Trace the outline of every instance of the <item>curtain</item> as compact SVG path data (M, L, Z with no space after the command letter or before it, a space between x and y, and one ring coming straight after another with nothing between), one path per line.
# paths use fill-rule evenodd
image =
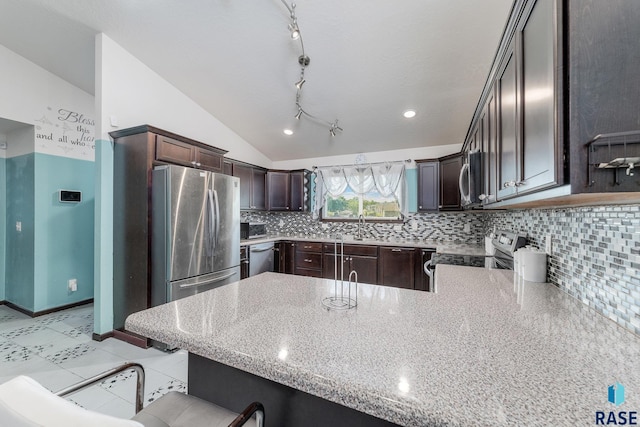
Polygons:
M357 195L365 195L375 189L384 197L393 197L399 204L402 216L406 218L408 211L408 205L405 175L405 162L388 162L387 163L356 165L320 167L316 169L316 184L315 201L313 209L313 217L318 219L320 210L326 203L327 196L338 197L349 188Z

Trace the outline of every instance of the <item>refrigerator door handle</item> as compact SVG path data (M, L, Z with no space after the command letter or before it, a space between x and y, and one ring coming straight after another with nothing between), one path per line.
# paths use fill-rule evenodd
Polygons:
M237 274L237 271L233 271L231 272L226 274L218 277L213 280L206 282L209 283L216 283L224 280L232 276ZM200 286L204 283L200 283L194 282L196 283L187 283L179 285L180 288L183 289L196 286Z
M214 235L215 231L214 230L216 218L214 207L213 193L212 190L207 190L207 201L208 205L207 216L207 221L208 229L207 235L206 252L207 256L211 256L214 254L215 250Z
M215 209L214 213L215 213L214 223L215 225L215 234L213 238L213 251L214 255L218 242L218 238L220 231L220 209L218 195L217 191L213 189L213 198Z

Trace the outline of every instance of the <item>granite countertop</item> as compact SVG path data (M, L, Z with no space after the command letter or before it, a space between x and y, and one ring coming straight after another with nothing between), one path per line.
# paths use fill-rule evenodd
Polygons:
M450 425L594 425L595 411L640 410L640 339L551 285L523 282L514 284L512 271L444 265L438 267L437 294L365 284L358 285L358 308L345 311L327 311L320 301L331 294L334 281L274 273L265 273L203 293L134 314L128 317L125 327L131 331L392 422L405 426ZM607 387L617 382L627 386L626 402L619 409L607 401Z
M381 239L373 239L355 240L350 236L344 240L344 244L368 245L402 247L422 248L435 250L439 253L444 253L460 255L485 255L485 250L483 246L478 244L458 243L447 241L442 241L418 239L403 239L399 238ZM270 242L276 242L285 240L290 241L309 241L327 243L333 244L336 241L332 238L328 238L323 236L288 236L278 235L261 238L241 240L241 245L249 245Z

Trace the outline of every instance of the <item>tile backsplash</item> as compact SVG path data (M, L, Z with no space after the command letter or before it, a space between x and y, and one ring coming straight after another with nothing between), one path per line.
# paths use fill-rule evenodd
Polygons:
M531 245L544 250L546 235L552 235L552 254L549 258L548 269L548 280L603 315L640 336L640 205L549 209L534 209L493 212L487 216L487 231L494 227L527 232Z
M482 242L485 230L485 213L479 212L453 212L451 213L414 213L409 215L407 221L403 223L394 223L366 222L364 228L364 238L381 240L442 241L458 243L478 243ZM285 212L241 212L241 221L260 222L266 223L268 233L272 235L280 235L315 238L333 238L337 232L346 235L356 235L358 225L354 222L323 222L313 219L311 213Z

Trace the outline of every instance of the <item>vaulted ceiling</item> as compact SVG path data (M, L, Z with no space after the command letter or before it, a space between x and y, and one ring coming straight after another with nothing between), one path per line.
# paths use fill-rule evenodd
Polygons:
M239 1L219 0L0 0L0 43L89 93L94 93L94 35L102 31L272 160L282 160L462 143L490 67L513 0L362 0L358 1L328 0L320 1L298 0L295 10L309 61L300 100L304 109L321 120L295 119L296 82L300 76L300 43L291 39L289 31L290 15L282 0ZM328 124L337 119L344 130L331 137ZM413 119L405 119L402 114L407 108L417 111ZM283 133L285 127L295 132L290 137Z

